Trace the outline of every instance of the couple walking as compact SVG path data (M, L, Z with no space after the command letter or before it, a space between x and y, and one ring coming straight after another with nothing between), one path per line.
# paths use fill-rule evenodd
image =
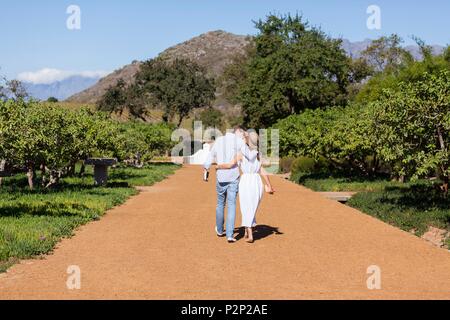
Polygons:
M253 243L253 229L256 225L256 215L264 190L261 175L266 183L265 191L271 194L275 193L267 173L262 167L258 150L258 135L254 131L247 133L240 127L236 127L233 133L228 133L224 136L217 138L210 152L204 165L205 172L209 172L213 163L216 163L217 177L216 185L217 197L216 220L216 232L219 237L224 237L224 217L225 203L227 203L227 212L226 235L228 242L232 243L236 242L234 234L236 211L236 203L238 192L240 199L240 206L242 217L242 226L245 227L245 238L247 242Z

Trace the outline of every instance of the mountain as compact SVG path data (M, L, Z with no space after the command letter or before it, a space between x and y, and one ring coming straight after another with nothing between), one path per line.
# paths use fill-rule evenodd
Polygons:
M252 41L250 36L237 35L220 30L206 33L170 48L161 53L159 57L169 61L176 58L185 58L196 62L206 68L208 75L216 78L222 74L226 65L230 63L233 56L237 54L245 52L245 47ZM82 103L95 103L106 91L111 86L116 84L119 79L124 79L126 83L131 83L141 64L138 60L133 62L101 79L98 83L87 89L70 97L67 101ZM370 45L372 40L368 39L358 42L354 42L344 39L342 46L348 55L355 58L360 57L361 53ZM421 58L420 52L418 46L410 46L405 48L410 51L417 60ZM434 53L441 53L445 48L441 46L433 46Z
M123 79L127 83L131 83L139 69L141 62L137 61L133 61L132 63L121 68L113 72L105 77L100 79L96 84L92 86L79 91L75 94L71 96L67 99L68 102L87 103L95 103L106 91L109 87L115 85L119 79Z
M32 97L36 99L42 100L46 100L50 97L54 97L60 100L64 100L76 93L77 93L95 85L99 80L101 78L78 76L72 76L63 80L54 82L49 84L36 84L25 82L23 84L28 94Z
M206 68L207 74L213 77L217 77L221 75L226 65L230 63L232 58L237 54L245 52L245 47L250 43L251 38L244 36L234 34L219 30L206 33L170 48L161 53L159 57L168 61L178 58L184 58L193 61ZM103 78L95 85L90 88L70 97L67 101L82 103L95 103L106 91L111 85L115 85L119 79L124 79L126 83L130 83L139 69L141 62L135 61L131 64L127 65L122 68Z
M362 41L352 42L346 39L343 39L342 47L350 57L356 58L360 57L362 52L372 43L372 39L366 39ZM420 48L416 45L405 46L405 50L409 51L416 60L421 60L422 56L420 50ZM437 45L433 45L432 48L433 54L437 55L442 53L445 49L445 47Z

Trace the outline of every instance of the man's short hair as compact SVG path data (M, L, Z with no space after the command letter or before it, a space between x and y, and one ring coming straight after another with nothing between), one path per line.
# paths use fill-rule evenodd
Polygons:
M240 125L236 125L234 128L234 132L242 131L246 131L244 127Z

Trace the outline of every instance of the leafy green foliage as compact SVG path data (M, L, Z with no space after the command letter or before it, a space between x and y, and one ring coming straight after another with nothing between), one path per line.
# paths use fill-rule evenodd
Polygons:
M56 185L61 177L74 173L73 168L78 161L93 157L116 157L123 160L139 155L139 163L148 161L155 156L165 154L171 147L171 127L165 124L157 125L151 125L132 123L123 125L108 118L106 114L95 112L85 108L75 111L66 109L54 104L8 100L0 102L0 159L6 159L8 165L18 171L28 170L30 177L30 187L33 187L33 175L36 170L42 170L42 183L48 187Z
M47 100L47 102L52 103L56 103L60 101L56 98L54 97L53 97L49 97Z
M245 47L244 53L240 53L233 57L232 61L225 67L223 74L219 77L218 82L218 86L220 91L226 99L230 102L234 104L240 104L240 99L239 95L241 87L247 78L247 71L248 65L251 60L255 55L256 49L253 41Z
M43 104L32 101L27 103L22 100L16 101L10 100L6 102L0 102L0 158L5 159L11 164L18 168L27 168L31 172L37 169L41 168L56 180L78 161L94 155L108 156L113 154L109 151L114 149L112 137L114 137L116 128L110 121L98 114L94 114L86 108L78 111L71 111L52 104Z
M222 128L224 123L224 114L219 110L212 108L207 108L200 113L199 118L199 119L202 123L205 129L206 128Z
M280 130L280 156L310 157L318 161L325 158L333 167L349 170L356 170L368 174L373 171L378 164L367 161L369 157L374 155L374 146L372 140L367 138L367 130L370 126L370 121L367 111L363 107L357 105L353 105L346 107L337 107L325 109L307 110L299 115L294 115L280 121L273 127Z
M145 61L136 77L135 90L152 102L163 107L165 114L163 119L170 120L178 115L178 126L180 126L184 118L188 116L193 109L209 106L215 96L215 87L214 80L207 77L205 69L194 63L184 60L165 61L158 59Z
M387 37L385 36L373 41L371 45L367 49L362 52L362 56L376 72L383 72L389 73L394 72L407 62L413 61L412 55L400 45L404 42L397 34L393 34Z
M347 96L347 87L349 83L349 61L341 47L341 41L330 38L317 28L310 27L298 16L282 16L270 15L263 21L256 22L256 27L260 33L254 39L256 51L247 66L246 77L240 88L240 101L243 107L246 122L249 126L257 128L270 126L280 119L292 114L298 113L308 108L312 109L328 106L345 104Z
M157 156L164 156L174 146L174 142L171 141L171 135L174 128L173 126L165 124L151 124L135 122L130 122L126 123L120 124L120 132L117 140L117 155L119 159L126 160L133 159L139 166Z
M8 99L12 99L16 101L25 99L29 97L29 96L22 82L18 80L9 80L4 77L0 78L0 100L4 101Z
M121 117L125 111L128 111L131 118L136 119L146 120L147 110L147 106L145 96L141 94L136 85L134 84L127 85L123 79L119 79L115 85L109 87L97 104L97 108L99 111L106 112L110 114L117 114Z
M414 179L428 175L439 168L443 180L447 185L450 176L449 163L450 155L449 151L450 137L450 71L443 71L436 75L426 73L422 75L423 80L413 83L401 83L395 91L385 90L381 99L373 103L371 117L373 121L372 128L378 140L378 152L384 160L396 164L393 168L402 176L410 176Z
M395 65L393 62L383 62L387 67L383 70L378 72L372 77L369 80L356 95L355 100L356 102L366 104L370 102L378 100L382 96L385 89L396 90L399 82L414 83L422 81L425 74L437 74L444 70L450 71L450 59L446 58L446 56L450 50L447 48L443 55L433 56L430 51L430 48L418 40L424 60L419 61L415 61L411 58L406 58L402 59L398 56L389 58L388 60L401 61ZM388 50L394 50L394 52L398 52L398 48L394 49L390 48Z

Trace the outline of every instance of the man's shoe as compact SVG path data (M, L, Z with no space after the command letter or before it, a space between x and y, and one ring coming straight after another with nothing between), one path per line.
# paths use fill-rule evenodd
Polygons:
M234 243L238 241L234 238L229 238L227 239L228 243Z
M225 232L219 233L216 225L215 230L215 231L218 237L223 237L225 234Z

